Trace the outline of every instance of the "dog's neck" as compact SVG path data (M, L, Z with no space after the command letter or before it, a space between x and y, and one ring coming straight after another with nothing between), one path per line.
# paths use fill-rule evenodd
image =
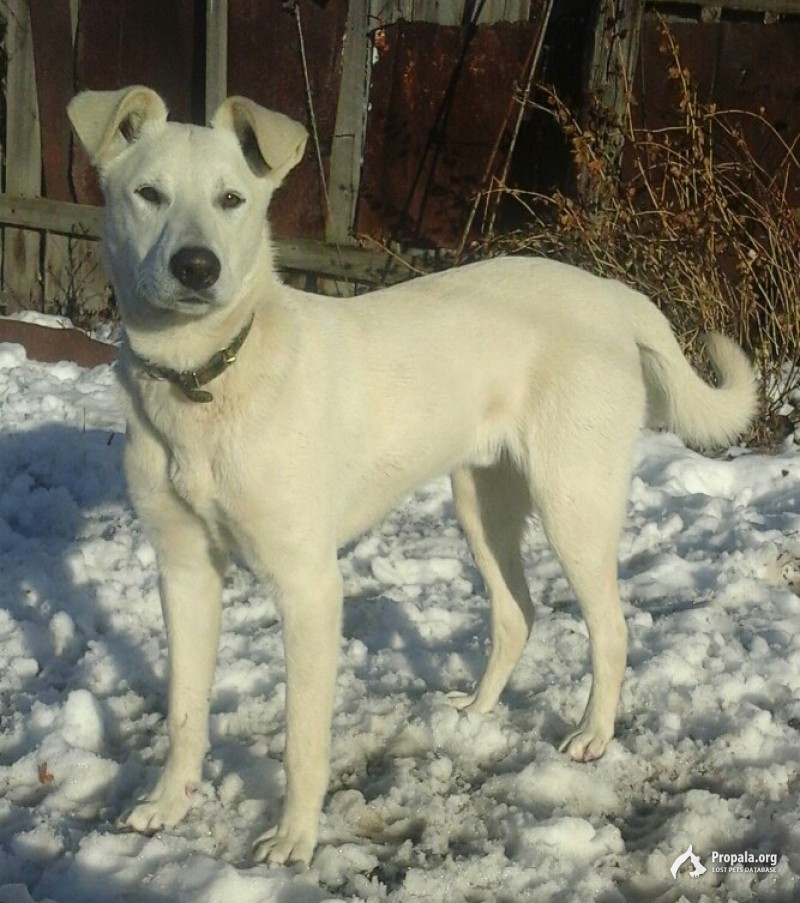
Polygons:
M214 397L211 391L204 387L222 375L227 369L235 364L238 354L249 334L253 324L254 314L229 344L216 352L201 366L180 371L153 362L140 356L132 350L132 356L139 371L151 379L167 381L177 386L188 400L200 403L212 402Z
M157 316L148 318L146 325L139 323L135 317L127 316L123 306L122 321L128 345L135 356L154 365L179 371L190 371L204 366L215 353L227 347L253 318L255 303L237 305L231 310L209 312L206 316L196 317L167 312L158 312Z

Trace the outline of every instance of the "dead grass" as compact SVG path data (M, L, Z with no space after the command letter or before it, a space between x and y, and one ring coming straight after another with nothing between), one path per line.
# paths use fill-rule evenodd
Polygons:
M555 118L569 141L578 185L577 195L522 193L498 184L487 195L487 204L496 201L495 195L511 196L526 209L528 223L524 229L498 239L486 236L484 253L534 252L558 258L620 280L646 293L667 313L690 356L694 357L699 334L716 329L734 337L752 356L761 377L763 396L762 413L749 441L768 446L786 424L781 412L800 380L800 224L789 200L789 187L800 171L797 143L789 146L761 113L722 109L700 102L689 71L681 64L679 50L669 29L662 23L662 50L676 93L675 123L658 131L636 127L632 97L620 122L596 106L586 121L579 121L552 91L544 91L544 105ZM783 159L777 169L765 170L746 137L756 131L781 149Z

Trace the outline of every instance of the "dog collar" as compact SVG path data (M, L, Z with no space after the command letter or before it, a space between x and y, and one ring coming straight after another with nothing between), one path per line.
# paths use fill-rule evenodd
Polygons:
M201 403L213 402L213 395L208 391L201 388L222 374L227 368L233 364L252 327L254 316L249 321L227 347L217 352L201 367L192 370L178 371L160 365L141 357L133 351L133 354L146 375L155 380L166 380L177 386L189 401Z

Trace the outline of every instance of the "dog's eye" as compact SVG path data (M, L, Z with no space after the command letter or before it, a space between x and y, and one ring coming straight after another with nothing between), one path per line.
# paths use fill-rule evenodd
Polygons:
M136 193L149 204L155 206L161 206L165 201L165 196L157 189L150 185L144 185L136 189Z
M220 196L219 203L221 208L226 210L235 209L239 207L245 203L245 199L237 193L233 191L227 191Z

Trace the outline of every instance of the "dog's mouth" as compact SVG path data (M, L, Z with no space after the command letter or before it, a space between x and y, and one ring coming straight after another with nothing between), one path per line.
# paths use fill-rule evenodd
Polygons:
M218 294L214 287L197 289L179 285L176 280L157 278L149 268L142 267L138 274L133 302L146 309L174 313L182 313L191 316L200 316L212 308L219 306Z
M172 300L168 305L178 310L189 312L201 312L215 305L215 300L212 296L208 296L200 294L190 294L192 295L181 296Z
M158 294L152 295L145 295L144 299L149 306L165 311L193 316L201 316L219 304L212 293L193 293L168 296Z

